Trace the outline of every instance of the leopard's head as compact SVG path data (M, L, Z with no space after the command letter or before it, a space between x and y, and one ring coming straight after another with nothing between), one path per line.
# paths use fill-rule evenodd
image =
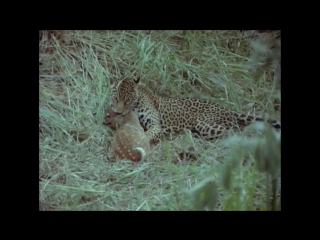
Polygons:
M119 113L123 115L128 113L129 110L132 109L136 99L137 99L137 89L140 78L136 79L125 79L120 81L116 79L111 89L111 96L112 94L111 103L112 109L117 113Z

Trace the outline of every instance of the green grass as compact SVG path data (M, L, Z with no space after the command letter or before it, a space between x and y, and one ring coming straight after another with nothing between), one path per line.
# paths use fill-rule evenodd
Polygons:
M253 42L257 39L269 39L271 34L262 34L255 31L247 31L243 33L235 31L40 31L39 44L39 89L40 122L39 127L39 210L239 210L269 210L272 193L272 179L278 179L278 175L264 169L258 169L260 155L255 153L264 147L254 146L239 153L238 143L234 145L228 143L228 139L209 142L194 137L187 131L183 134L167 138L155 147L152 154L145 162L133 163L126 161L110 162L108 148L112 139L114 132L103 125L105 108L109 105L110 78L141 77L141 84L160 94L171 96L189 96L218 102L234 110L280 120L280 102L278 64L267 56L269 47L263 48ZM259 143L261 135L245 131L237 134L243 144L247 141ZM180 159L181 153L191 147L195 150L194 159ZM263 146L274 140L268 134ZM222 145L226 140L228 145Z

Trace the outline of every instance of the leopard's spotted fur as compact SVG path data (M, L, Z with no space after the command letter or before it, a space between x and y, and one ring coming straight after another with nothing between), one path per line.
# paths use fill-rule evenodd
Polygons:
M261 122L265 121L262 118L249 116L235 112L217 103L189 98L171 98L159 96L138 84L140 79L135 80L131 79L125 79L121 81L117 80L112 89L112 107L114 111L122 114L129 111L129 109L136 109L138 113L140 123L145 130L149 140L158 140L162 134L177 133L187 129L198 134L207 140L212 140L224 136L227 130L233 127L244 127L255 121ZM267 120L276 130L280 130L281 126L277 121Z

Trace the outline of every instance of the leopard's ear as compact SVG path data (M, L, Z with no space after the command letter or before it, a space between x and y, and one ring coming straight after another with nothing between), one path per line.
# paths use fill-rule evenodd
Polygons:
M138 79L133 79L133 80L137 85L140 81L140 77L136 78Z
M120 82L121 81L117 78L110 78L110 84L113 85L114 85Z
M134 91L137 95L138 93L138 89L137 91L138 87L138 84L140 80L140 76L139 78L133 80L135 84L134 89Z

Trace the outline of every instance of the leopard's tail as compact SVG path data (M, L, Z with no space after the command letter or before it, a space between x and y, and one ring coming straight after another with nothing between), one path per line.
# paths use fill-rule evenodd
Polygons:
M255 122L265 122L271 125L276 131L280 131L281 129L281 125L279 121L270 119L265 120L265 119L258 117L249 116L242 114L238 114L237 119L238 124L241 126L247 126L252 123Z

